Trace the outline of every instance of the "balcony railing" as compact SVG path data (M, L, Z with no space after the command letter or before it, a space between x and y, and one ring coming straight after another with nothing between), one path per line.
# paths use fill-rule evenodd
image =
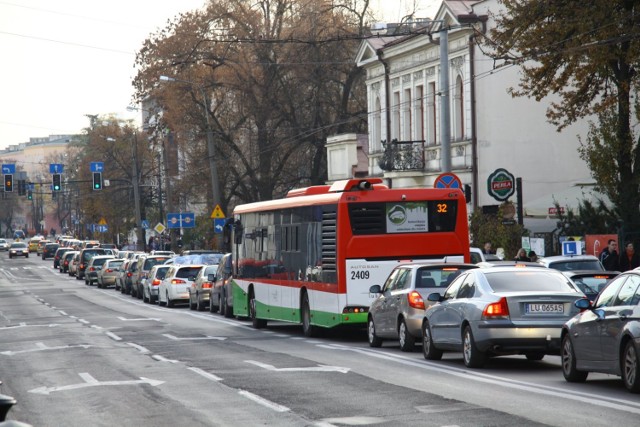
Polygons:
M421 170L425 168L424 148L424 141L399 141L395 139L389 143L382 141L384 149L383 154L379 160L379 167L386 172L395 171Z

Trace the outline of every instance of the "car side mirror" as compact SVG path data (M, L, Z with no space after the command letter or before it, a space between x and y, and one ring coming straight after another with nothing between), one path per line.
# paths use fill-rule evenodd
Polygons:
M369 293L377 294L381 293L381 286L379 285L374 285L369 288Z
M575 307L582 311L585 310L591 309L592 307L590 300L587 298L583 298L576 300L574 303Z
M432 293L428 295L427 300L433 302L438 302L442 301L442 297L443 298L440 294L440 293L435 292L437 293Z

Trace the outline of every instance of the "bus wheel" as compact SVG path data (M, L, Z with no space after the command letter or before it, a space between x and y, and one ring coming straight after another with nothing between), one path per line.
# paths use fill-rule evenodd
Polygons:
M317 334L317 328L311 324L311 316L308 295L304 291L302 299L301 314L302 320L303 334L307 337L315 337Z
M266 319L261 319L257 318L256 306L256 302L253 288L250 289L249 296L248 304L249 312L249 317L252 322L252 326L256 329L260 329L266 327L267 323Z

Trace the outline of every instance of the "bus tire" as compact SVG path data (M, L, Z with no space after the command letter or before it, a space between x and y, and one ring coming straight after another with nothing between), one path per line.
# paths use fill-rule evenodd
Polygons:
M305 290L303 291L301 308L301 318L303 330L303 334L307 337L313 337L317 336L317 327L311 324L311 314L308 295Z
M255 295L252 287L249 292L248 304L249 314L249 318L251 319L253 328L257 329L261 329L267 326L267 322L265 319L261 319L257 318L256 304Z

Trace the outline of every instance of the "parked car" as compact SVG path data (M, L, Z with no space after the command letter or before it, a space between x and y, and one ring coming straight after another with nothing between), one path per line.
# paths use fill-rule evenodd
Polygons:
M37 244L36 252L38 256L41 256L43 252L45 245L49 243L54 243L48 240L40 240Z
M66 252L72 251L72 248L59 246L56 250L53 257L53 268L62 271L60 264L62 260L63 256Z
M138 259L133 259L129 261L129 262L123 276L122 275L122 280L121 293L126 294L131 294L132 284L133 286L133 280L132 282L134 276L137 271Z
M576 255L572 256L553 256L541 258L538 262L544 266L561 271L582 270L590 270L605 271L605 270L598 258L592 255Z
M439 263L416 262L398 265L391 272L383 285L373 285L369 290L370 294L374 294L378 297L372 302L368 316L368 339L370 347L380 347L385 339L399 340L401 351L414 351L416 340L420 341L422 336L421 328L425 309L425 302L423 298L432 293L438 292L442 295L452 280L464 271L474 268L479 268L475 264Z
M187 302L189 297L188 289L204 265L172 265L167 272L165 277L160 283L158 291L159 292L158 299L159 304L169 307L173 307L178 302Z
M640 393L640 271L632 270L623 273L614 278L600 293L594 303L585 298L575 302L575 305L581 312L567 322L562 328L562 347L561 356L563 375L568 382L585 382L590 371L621 376L625 387L633 393Z
M210 312L214 313L218 311L224 316L229 318L233 316L232 272L232 253L227 253L220 258L214 279L214 283L211 289L210 302Z
M63 273L67 273L71 275L69 270L73 259L78 253L79 255L79 251L70 250L70 251L65 252L61 259L60 266L60 272Z
M620 272L584 270L580 270L576 271L563 271L562 273L576 284L587 297L590 301L594 301L598 295L611 279L612 279L621 273Z
M84 279L86 269L88 265L89 260L94 256L101 255L105 255L106 253L105 249L100 248L96 246L91 246L84 249L80 250L79 260L79 264L77 266L76 279ZM92 245L91 241L87 244Z
M463 273L452 282L443 295L431 293L426 300L437 303L426 309L422 327L424 357L429 360L440 360L444 351L462 352L465 366L472 368L483 367L488 357L523 353L529 360L540 360L547 354L559 354L561 329L565 322L579 312L573 303L584 296L580 289L557 270L542 268L494 267L473 269Z
M117 258L108 259L103 265L97 272L97 284L98 288L105 288L109 286L115 286L116 278L124 261L124 260Z
M58 243L48 243L44 245L44 246L41 253L42 259L45 260L48 258L54 258L54 269L55 267L55 256L56 252L60 246Z
M218 265L208 265L201 269L196 278L189 288L188 290L189 296L189 307L193 310L202 311L209 306L211 289L213 285Z
M158 264L153 266L149 273L148 277L143 288L143 301L153 304L157 303L158 297L158 292L161 281L165 278L166 274L170 267L169 265L162 264Z
M98 272L103 266L106 261L115 258L113 255L93 255L89 260L85 272L85 284L90 286L95 283L98 284Z
M77 276L77 273L78 267L80 263L80 251L74 251L76 252L71 260L70 260L68 268L68 272L69 276Z
M132 261L126 258L119 258L123 260L123 264L120 267L116 275L115 282L115 289L116 291L120 291L124 286L125 279L129 263Z
M484 254L480 248L470 247L470 253L471 263L475 264L480 262L495 261L500 261L501 258L494 254Z
M37 252L39 242L45 239L41 236L35 236L30 239L29 238L28 246L29 252Z
M12 242L9 249L9 259L13 258L17 256L23 256L26 258L30 257L29 256L29 248L27 244L21 241L17 241L19 242Z
M132 280L133 285L132 292L132 296L135 296L142 300L143 297L143 288L148 276L149 272L154 265L161 264L168 260L171 257L166 255L156 255L142 254L139 258L138 268L135 275Z
M0 250L3 251L8 251L10 246L10 244L5 240L7 239L0 239Z

